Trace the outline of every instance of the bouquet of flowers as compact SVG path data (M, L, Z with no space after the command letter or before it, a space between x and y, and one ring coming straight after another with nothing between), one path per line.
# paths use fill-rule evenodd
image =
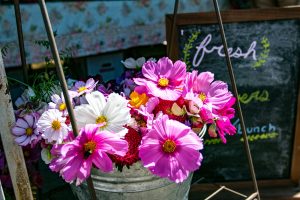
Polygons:
M187 71L186 63L179 61L173 62L165 56L157 61L152 60L139 59L137 63L134 59L127 59L123 63L128 70L114 82L102 84L92 78L85 81L76 81L70 82L69 95L73 105L76 121L79 131L77 137L73 134L65 101L63 95L55 89L50 102L41 102L34 106L23 106L16 111L17 121L11 132L16 136L15 141L22 146L34 146L38 145L42 146L41 154L42 158L53 172L58 172L66 182L80 184L90 176L92 166L104 172L112 172L114 165L120 170L125 166L129 167L134 163L140 161L145 168L155 175L165 178L177 183L183 182L191 173L199 168L203 159L201 152L203 148L203 136L207 131L210 137L218 137L226 144L226 135L232 135L236 133L235 127L231 124L230 119L234 117L235 111L233 107L235 100L226 83L214 80L214 75L210 72Z

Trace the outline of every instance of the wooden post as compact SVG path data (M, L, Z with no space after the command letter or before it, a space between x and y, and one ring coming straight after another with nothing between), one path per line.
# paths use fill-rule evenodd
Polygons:
M33 200L32 192L31 189L24 158L22 150L14 141L14 137L11 133L11 129L15 122L15 118L13 110L11 97L9 92L7 79L1 53L0 51L0 111L1 115L0 120L0 133L8 166L11 178L16 199L19 200Z

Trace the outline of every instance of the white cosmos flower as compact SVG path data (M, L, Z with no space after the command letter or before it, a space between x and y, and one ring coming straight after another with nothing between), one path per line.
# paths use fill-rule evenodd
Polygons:
M128 102L125 98L120 95L115 93L111 93L106 99L103 94L97 91L85 95L88 104L85 104L75 107L74 113L75 112L77 124L79 128L83 127L87 124L99 124L101 129L109 131L116 133L123 132L125 128L123 126L127 124L130 120L130 110L127 106Z
M146 61L144 57L141 57L136 60L135 59L130 57L131 58L127 58L125 61L121 61L122 65L123 63L125 67L129 69L141 68Z
M66 138L70 129L65 123L66 118L62 116L62 114L59 110L55 109L49 109L48 111L44 112L40 118L37 123L37 127L40 132L42 133L42 137L49 143L55 142L56 143L62 143L63 139Z

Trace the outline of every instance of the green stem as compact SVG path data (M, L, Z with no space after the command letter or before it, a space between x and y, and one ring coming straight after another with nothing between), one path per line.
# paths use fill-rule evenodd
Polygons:
M11 80L19 83L25 86L30 87L31 87L31 86L23 82L13 78L9 77L6 78L9 80Z

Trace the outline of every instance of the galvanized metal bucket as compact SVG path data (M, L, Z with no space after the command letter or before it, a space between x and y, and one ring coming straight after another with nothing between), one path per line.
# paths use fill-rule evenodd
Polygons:
M188 195L192 178L192 173L183 183L179 184L174 183L166 179L163 179L153 175L145 168L144 168L139 161L128 169L125 166L122 172L116 170L112 173L103 173L98 170L94 169L92 171L92 178L94 185L97 197L97 199L102 200L162 200L160 199L169 200L188 200ZM85 200L90 199L88 191L87 185L88 184L84 183L79 186L71 185L73 192L77 196L79 200Z

